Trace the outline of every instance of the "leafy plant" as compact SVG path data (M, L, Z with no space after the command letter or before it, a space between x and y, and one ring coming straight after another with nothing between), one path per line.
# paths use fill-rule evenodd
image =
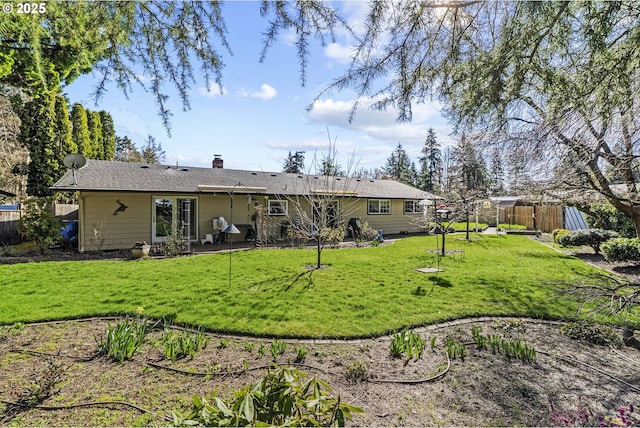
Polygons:
M62 221L60 217L55 216L52 209L53 201L51 198L32 198L22 202L22 215L18 223L18 232L26 239L34 242L42 255L49 251L49 247L58 243L61 239L61 231Z
M253 351L254 347L255 346L253 342L247 341L244 344L244 349L249 352L251 353Z
M362 413L362 409L345 403L330 394L331 388L323 381L315 377L310 377L305 373L294 368L282 367L273 364L265 376L253 384L236 391L232 399L225 400L215 395L208 399L194 395L192 406L184 417L176 411L172 412L175 425L238 426L344 426L346 420L351 419L354 412Z
M230 345L231 341L230 339L226 338L223 339L222 338L218 346L219 349L224 349L228 347Z
M459 356L464 361L466 354L466 346L462 343L458 343L452 337L447 337L445 340L446 351L449 358L451 359L455 359Z
M204 331L201 329L193 334L186 332L177 333L166 328L163 333L163 343L165 352L165 356L174 362L178 359L188 356L194 357L199 350L206 347L209 339L204 335Z
M285 353L287 348L287 343L283 341L276 339L271 343L270 350L274 362L276 361L277 357Z
M598 202L590 204L587 210L586 221L590 228L599 228L608 230L612 230L619 233L623 237L632 238L636 236L635 226L632 220L614 207L610 202Z
M109 324L105 335L98 340L98 351L99 355L110 357L113 360L121 363L126 359L131 359L144 341L148 328L148 323L146 318L132 320L128 318L121 322L117 322L113 327Z
M305 347L297 347L295 351L296 351L296 357L294 361L297 363L301 363L305 360L308 353L308 349Z
M258 356L258 358L262 358L267 352L268 350L264 343L261 343L259 347L257 352Z
M363 381L367 379L368 375L368 367L366 363L360 360L356 360L348 364L345 369L345 376L348 381L354 382Z
M570 338L587 342L598 345L612 346L618 348L622 346L622 340L619 334L617 333L609 326L589 320L578 321L565 323L561 328L561 332Z
M406 354L408 359L418 359L422 358L426 344L420 335L412 331L405 330L399 332L394 335L390 344L390 351L393 357L398 358L405 354Z

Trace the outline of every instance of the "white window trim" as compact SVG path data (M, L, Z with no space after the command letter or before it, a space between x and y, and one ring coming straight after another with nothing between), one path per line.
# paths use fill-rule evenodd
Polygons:
M420 214L424 213L422 208L419 204L420 200L403 200L403 213L406 215L413 215ZM413 202L413 206L414 210L412 211L407 211L406 208L406 203L408 202Z
M389 199L368 199L367 202L367 214L370 215L391 215L391 200ZM370 204L373 200L378 202L378 211L373 213L370 209ZM381 202L388 202L388 206L389 210L388 212L381 212L380 208L381 204Z
M268 215L273 216L286 216L288 213L288 201L286 200L275 199L271 199L269 200L268 201ZM283 212L272 210L272 204L273 202L273 209L276 206L283 209Z

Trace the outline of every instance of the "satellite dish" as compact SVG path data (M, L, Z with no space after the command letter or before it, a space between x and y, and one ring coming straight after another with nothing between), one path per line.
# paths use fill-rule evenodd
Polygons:
M72 169L73 179L73 185L77 185L76 171L86 165L86 158L84 155L77 153L73 153L65 156L63 160L64 165L68 168Z

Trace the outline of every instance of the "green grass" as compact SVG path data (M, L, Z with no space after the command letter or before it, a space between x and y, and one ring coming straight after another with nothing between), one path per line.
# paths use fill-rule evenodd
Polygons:
M232 282L229 286L229 253L179 258L120 261L44 262L0 266L0 324L116 314L135 314L136 307L144 307L145 315L156 318L175 317L175 322L203 326L211 330L256 335L302 337L349 337L379 335L403 328L463 317L486 315L524 316L556 319L574 317L578 305L562 301L555 295L556 287L549 281L570 281L580 276L595 273L595 269L577 259L559 253L525 237L483 235L481 240L469 242L459 239L462 235L447 235L447 249L459 249L465 252L443 257L441 261L442 272L437 275L418 272L415 268L435 265L436 236L411 237L380 247L326 250L322 254L327 269L310 271L305 267L315 261L315 251L307 249L257 250L232 253Z
M514 224L508 225L510 224L500 223L499 228L507 230L527 230L526 226L518 224ZM455 222L450 225L458 232L467 231L467 222ZM469 229L471 230L476 227L484 229L488 227L488 223L475 223L475 221L470 220L469 225Z

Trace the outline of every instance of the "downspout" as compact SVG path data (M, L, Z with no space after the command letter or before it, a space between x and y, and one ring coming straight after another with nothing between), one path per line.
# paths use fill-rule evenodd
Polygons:
M80 192L79 197L79 202L78 223L79 221L78 228L78 252L83 253L85 252L84 226L85 222L84 203L84 197Z

